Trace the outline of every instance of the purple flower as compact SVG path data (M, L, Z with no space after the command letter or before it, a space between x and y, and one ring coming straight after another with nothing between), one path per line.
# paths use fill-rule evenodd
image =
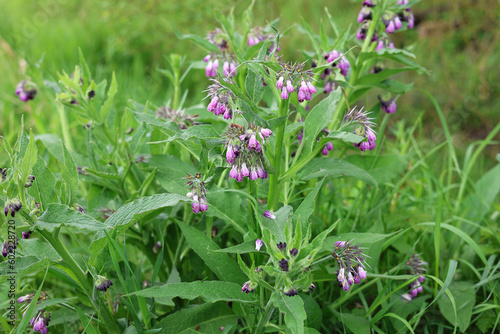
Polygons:
M99 275L98 275L97 279L95 282L95 288L99 291L107 291L107 289L113 285L112 281L103 276Z
M284 258L280 260L278 264L279 264L279 267L283 270L281 271L288 272L289 268L289 261Z
M235 179L237 178L238 173L236 165L233 165L233 166L230 172L229 173L229 177Z
M27 232L22 232L22 239L29 239L31 235L32 231L25 231Z
M265 137L270 137L272 135L272 131L270 129L262 128L260 131L261 134Z
M288 99L289 95L286 88L284 87L283 86L281 94L281 98L284 100Z
M394 99L391 98L387 100L383 99L379 94L378 98L381 104L382 110L383 110L387 113L394 114L397 108L397 106L395 102Z
M280 250L282 250L286 249L286 245L287 246L286 242L280 242L277 244L277 248Z
M288 289L289 290L284 291L284 294L290 297L295 296L299 293L298 292L295 288L292 287Z
M249 293L254 291L257 285L257 284L250 281L245 282L242 287L242 292Z
M316 93L316 89L314 85L310 82L307 82L307 86L310 93L310 94L314 94Z
M371 20L372 18L372 11L369 6L363 6L361 10L358 15L357 21L359 22L357 23L361 23L366 20Z
M255 243L255 248L257 251L261 251L260 250L263 245L263 243L261 239L257 239Z
M336 249L337 248L341 248L345 246L346 242L344 241L339 241L335 242Z
M276 84L277 89L280 90L283 88L284 78L282 75L281 78L280 76Z
M245 178L245 176L249 176L249 171L245 163L243 163L241 169L241 173Z
M257 142L255 134L252 134L248 142L248 147L251 149L255 149L257 145L258 142Z
M294 90L293 84L292 84L291 80L287 80L286 87L287 91L290 93L292 93Z
M259 178L258 175L257 171L252 166L251 171L249 177L249 179L253 181L258 179Z
M328 155L328 151L326 147L326 144L322 149L321 153L322 153L323 156L327 156Z
M21 81L17 86L16 85L15 94L19 96L20 100L24 102L26 102L35 98L37 91L33 83L31 83L26 81Z
M376 2L378 1L374 0L364 0L363 5L363 6L374 7L376 6Z
M208 62L211 58L211 55L206 55L203 60L204 62Z
M264 214L265 217L271 219L276 219L276 216L274 215L269 211L265 211Z
M295 257L298 255L298 249L294 248L289 250L290 254L291 255Z

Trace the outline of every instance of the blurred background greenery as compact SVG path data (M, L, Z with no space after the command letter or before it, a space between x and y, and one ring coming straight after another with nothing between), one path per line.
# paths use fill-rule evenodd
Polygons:
M127 99L133 99L142 102L149 100L157 104L165 103L171 94L168 81L157 69L168 66L165 57L171 53L185 54L188 61L198 61L205 55L204 51L185 40L175 38L174 27L183 33L191 33L203 36L218 25L214 17L215 9L227 14L233 7L236 18L248 7L250 1L208 0L161 1L155 0L131 1L106 1L102 0L72 1L68 0L14 1L1 0L0 26L0 134L8 137L15 136L23 113L28 128L33 126L35 133L50 132L60 134L56 122L42 127L35 123L30 114L36 113L50 119L54 112L39 100L34 110L27 104L20 102L14 94L15 85L26 76L27 66L39 66L46 78L55 78L58 71L72 72L78 61L78 48L81 48L97 80L109 79L114 70L118 78L120 104L125 106ZM405 74L402 78L405 82L415 81L415 90L398 99L398 112L391 119L392 124L401 123L411 126L418 117L423 117L425 127L423 131L430 145L441 142L445 138L432 103L417 89L425 89L435 96L443 110L457 146L462 153L474 141L483 139L500 120L500 101L496 99L500 86L500 26L500 6L497 0L470 1L466 0L419 1L413 8L416 19L416 29L394 35L396 46L410 46L415 53L418 62L430 71L430 75ZM320 21L328 19L324 10L325 6L342 27L358 28L356 18L363 1L314 1L298 0L291 2L256 0L254 8L254 25L263 25L279 17L278 29L288 32L281 42L281 49L288 59L304 59L300 50L312 48L297 24L303 17L318 34ZM183 85L189 91L188 106L199 103L207 83L203 70L194 70ZM493 146L486 153L491 164L498 150ZM55 97L48 95L38 99L51 99Z

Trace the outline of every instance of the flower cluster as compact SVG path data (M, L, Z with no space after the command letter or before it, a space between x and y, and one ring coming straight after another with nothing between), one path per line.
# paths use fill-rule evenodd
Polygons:
M48 327L50 320L50 313L46 312L44 309L40 309L32 319L30 319L30 324L33 328L33 332L38 332L42 334L48 333ZM34 294L28 294L17 299L18 303L25 303L21 309L23 312L23 317L30 304L35 296ZM37 301L37 304L47 299L47 294L45 291L41 291L40 295Z
M95 288L99 291L107 291L107 289L113 285L112 281L103 276L99 275L98 275L97 279L95 282Z
M232 106L235 100L235 96L230 90L223 86L221 84L218 79L213 79L213 84L209 86L207 90L208 96L211 100L207 107L207 110L214 113L214 115L223 115L224 119L233 119L233 111Z
M27 232L22 232L22 239L29 239L32 233L32 231L25 231Z
M242 287L242 292L249 293L254 291L258 285L256 282L248 281L244 283Z
M207 38L210 42L218 47L221 53L220 54L212 53L204 57L204 60L207 64L205 68L205 72L207 77L217 77L217 71L221 63L222 63L223 72L224 76L228 76L233 77L236 73L237 64L234 58L235 58L234 54L229 53L229 49L225 34L223 32L220 28L216 28L214 31L210 31Z
M174 122L178 125L180 129L184 130L191 126L201 124L193 120L199 116L197 115L192 115L186 114L184 110L180 109L176 110L168 106L163 106L156 110L156 115L158 118Z
M348 72L348 70L351 66L349 61L344 55L344 53L340 52L339 51L334 49L333 51L327 53L324 57L327 63L331 63L333 68L339 68L340 72L343 76L347 76Z
M22 208L22 204L20 200L16 198L6 201L4 208L4 213L6 217L10 211L11 216L14 217L15 217L15 212L17 212Z
M384 34L384 36L379 39L377 45L375 49L375 51L378 51L387 48L395 49L394 43L390 40L388 36Z
M37 91L33 83L32 83L25 81L21 81L16 87L15 94L18 95L21 101L26 102L35 98Z
M355 107L343 117L343 126L351 125L355 126L354 134L364 137L368 141L363 141L359 143L355 143L354 146L360 149L361 151L372 150L376 147L376 135L372 128L374 124L368 116L368 113L363 111L363 108L357 111Z
M257 180L258 178L267 179L267 174L263 162L263 152L262 145L264 145L266 139L272 135L272 131L268 129L251 124L246 128L237 124L232 123L226 132L226 141L225 145L226 151L226 159L228 163L233 165L231 170L228 176L239 182L243 181L244 177L248 176L250 180Z
M0 168L0 177L2 181L5 181L7 176L7 168Z
M153 251L156 255L162 247L162 245L161 241L157 241L157 242L153 247Z
M29 175L26 182L25 183L25 187L28 188L32 186L34 179L35 181L35 176L31 175Z
M405 8L397 14L400 20L400 21L408 23L407 27L410 29L414 28L414 16L411 11L411 7L406 7L408 8ZM397 4L403 6L407 6L409 2L409 0L398 0Z
M2 253L3 257L7 257L9 253L10 254L14 254L18 244L18 239L17 235L13 234L11 235L9 235L9 239L5 240L2 245Z
M331 254L337 262L339 266L338 274L337 278L340 286L344 291L348 291L353 284L360 284L361 279L365 279L367 274L365 270L365 265L367 265L365 261L366 256L362 252L359 245L353 245L348 241L337 241L335 244L335 251Z
M249 47L250 46L252 46L268 39L272 39L276 36L275 35L271 33L264 33L263 28L261 27L255 27L251 29L251 30L247 35L247 39ZM278 53L280 50L279 44L276 49L275 51L275 44L274 42L270 44L269 52L277 51Z
M304 63L297 63L293 64L289 63L280 63L282 70L277 73L277 79L276 88L281 91L281 98L284 100L288 99L290 94L297 90L298 101L302 102L311 100L312 94L316 93L316 89L311 82L314 73L311 70L303 71Z
M397 106L394 99L389 96L389 98L384 98L379 95L378 94L378 98L381 104L382 110L386 112L391 114L395 113Z
M423 275L426 270L424 266L428 264L422 260L417 254L413 253L407 261L406 265L408 268L408 273L411 275L418 275L418 278L409 284L409 288L410 290L409 294L404 294L403 296L406 300L410 301L420 293L424 290L421 285L425 280L425 278Z
M193 212L194 213L204 212L208 210L206 195L206 184L201 179L202 173L196 173L195 176L189 174L183 179L187 179L186 185L190 190L186 196L189 197L193 200L191 204Z

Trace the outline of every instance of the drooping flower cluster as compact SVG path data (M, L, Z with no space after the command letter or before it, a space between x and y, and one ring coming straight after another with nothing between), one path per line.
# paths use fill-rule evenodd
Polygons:
M9 253L10 254L15 254L15 250L17 247L18 243L18 239L17 235L13 234L11 234L8 239L5 240L2 245L2 253L3 257L7 257Z
M248 128L232 123L226 132L225 139L226 159L228 163L233 165L231 170L228 176L239 182L243 181L244 177L248 176L250 180L267 179L267 173L264 168L263 159L263 152L262 147L265 143L266 139L272 135L272 131L268 129L257 126L254 124L249 124Z
M30 321L30 324L33 328L33 332L38 332L42 334L48 334L48 327L50 320L50 313L46 312L44 309L40 309ZM23 311L23 317L30 304L35 296L34 294L28 294L17 299L18 303L26 303L21 307L21 311ZM38 304L48 299L48 295L45 291L41 291L40 295L37 301L37 305Z
M382 110L386 112L391 114L395 113L397 106L395 100L389 96L384 98L382 96L378 95L378 98L381 104Z
M103 276L99 275L98 275L94 285L95 287L98 291L102 291L104 292L113 285L112 281Z
M22 208L22 204L20 200L16 198L6 201L4 208L4 213L6 217L10 211L11 217L15 217L15 212L17 212Z
M0 168L0 175L1 181L5 181L7 176L7 168Z
M217 71L221 63L223 70L223 75L233 77L236 73L237 63L234 54L230 53L228 43L226 39L226 35L224 33L220 28L216 28L214 31L210 31L207 38L210 42L218 47L221 53L212 53L206 56L205 56L204 60L207 64L205 68L205 72L207 77L217 77Z
M400 21L408 23L407 28L411 29L414 28L414 16L412 12L411 11L411 7L406 7L397 14L400 20ZM398 0L397 4L402 6L404 7L408 5L409 1L410 0Z
M29 175L26 182L25 183L25 187L28 188L32 186L34 179L35 181L35 176L31 175Z
M35 98L37 91L33 83L31 83L27 81L21 81L16 87L15 94L18 95L21 101L26 102Z
M365 260L366 256L362 252L359 245L354 245L347 241L337 241L335 244L335 251L331 254L337 262L339 266L338 274L337 278L340 286L344 291L348 291L353 284L360 284L361 279L365 279L367 274L365 268L366 264Z
M327 53L324 57L327 63L331 63L333 68L339 68L340 72L343 76L347 76L348 72L348 70L351 66L349 61L344 55L344 53L340 52L339 51L334 49L333 51Z
M207 110L214 113L214 115L223 115L224 119L233 119L233 104L235 100L235 96L230 90L223 86L221 84L218 79L212 79L213 84L209 86L207 90L208 94L207 98L210 98L210 102L207 107Z
M388 36L384 34L378 41L375 51L378 51L386 48L395 49L394 43L390 40Z
M250 46L252 46L268 39L274 39L275 35L276 34L269 33L265 33L263 28L261 27L253 27L247 35L247 39L249 47ZM272 42L269 48L269 52L273 52L275 48L275 44L276 43ZM277 52L281 51L280 50L279 44L276 49Z
M192 209L194 214L201 212L207 211L208 209L207 201L206 196L206 183L201 180L202 173L196 173L195 176L189 174L183 179L187 179L186 185L190 190L187 195L187 197L191 197L193 201L191 203Z
M284 100L288 99L291 93L297 90L298 102L311 101L312 95L316 93L316 89L311 82L314 73L311 70L303 71L304 63L280 63L281 69L277 74L277 79L276 88L281 91L281 98Z
M421 285L425 280L425 278L423 275L426 270L424 266L428 264L420 258L418 254L413 253L407 261L406 265L408 268L408 273L411 275L418 275L418 278L409 284L409 290L410 288L409 294L404 294L403 297L409 301L410 301L420 293L424 290Z
M26 232L22 232L22 239L29 239L32 233L32 231L24 231Z
M197 115L190 115L185 113L185 110L181 109L177 110L174 109L169 106L163 106L156 110L156 115L158 118L174 122L178 125L180 129L184 130L191 126L201 124L193 120L199 116Z
M363 108L356 110L356 107L349 112L344 116L342 126L352 125L355 127L354 132L357 135L364 137L368 141L363 141L359 143L355 143L354 146L360 149L361 151L372 150L376 147L376 135L372 128L374 124L368 116L368 113L363 111Z

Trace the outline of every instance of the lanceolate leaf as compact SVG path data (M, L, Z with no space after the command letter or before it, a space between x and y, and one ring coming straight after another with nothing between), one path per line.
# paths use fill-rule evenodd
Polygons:
M302 180L308 180L321 177L330 176L352 176L376 187L377 187L377 182L369 173L362 169L341 159L335 158L315 158L304 168L300 174Z
M315 204L315 199L324 182L324 178L319 182L318 182L314 188L308 196L304 200L294 214L293 217L294 226L296 226L298 220L302 221L301 222L302 235L306 235L308 226L308 222L307 221L312 213L314 212Z
M279 308L280 312L285 313L285 322L289 330L293 333L301 334L304 333L304 322L306 319L306 313L304 307L303 300L298 296L288 297L281 293L276 293L276 292L271 295L271 300L275 306Z
M50 231L53 231L56 227L66 226L75 228L74 232L78 232L79 230L98 231L111 228L103 223L94 219L90 216L82 213L65 205L52 203L54 204L49 204L47 210L40 216L36 222L36 227Z
M247 279L246 275L241 270L238 264L227 255L223 253L214 252L220 249L220 247L203 233L197 229L183 223L178 223L187 241L193 250L202 258L204 262L217 276L221 280L228 282L233 282L239 284L243 284Z
M198 282L183 283L167 284L163 286L155 287L132 293L130 293L138 296L155 298L158 297L178 297L191 300L201 297L204 301L211 303L219 301L235 301L247 303L251 303L256 302L255 296L242 292L242 286L232 282L212 281L196 281Z
M128 228L136 221L140 219L155 210L176 205L183 200L187 200L187 197L176 194L170 194L164 193L140 198L122 206L105 221L105 225L117 229L118 234L124 231ZM89 248L91 255L90 263L95 265L97 256L104 251L107 243L104 232L99 232L94 239Z
M323 128L325 128L332 119L336 107L341 97L341 92L340 88L330 94L311 110L305 121L304 142L303 155L309 154L313 149L317 141L318 135Z
M190 305L190 307L181 309L173 314L169 315L156 324L155 329L162 329L157 333L162 334L178 334L197 333L196 329L201 333L215 333L220 332L220 326L224 327L237 324L237 320L239 316L234 313L230 306L223 302L219 302L214 304L206 303L199 305Z

